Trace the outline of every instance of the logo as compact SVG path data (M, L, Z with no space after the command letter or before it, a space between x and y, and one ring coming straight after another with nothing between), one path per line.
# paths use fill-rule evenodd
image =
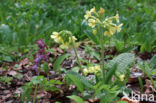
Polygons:
M146 101L151 102L155 101L155 99L154 94L138 94L132 91L131 93L131 97L125 96L123 97L125 98L132 99L130 100L137 101Z

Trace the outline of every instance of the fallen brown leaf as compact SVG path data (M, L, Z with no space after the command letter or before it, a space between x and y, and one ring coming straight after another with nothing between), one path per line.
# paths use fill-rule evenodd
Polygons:
M8 71L7 74L11 76L14 76L18 74L16 71L12 70L13 71Z

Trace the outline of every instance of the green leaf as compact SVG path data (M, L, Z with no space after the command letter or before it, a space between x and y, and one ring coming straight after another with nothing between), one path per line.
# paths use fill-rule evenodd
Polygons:
M65 59L69 56L69 54L65 54L59 57L58 58L54 63L54 64L53 68L55 72L57 70L61 68L60 67L61 64L64 60Z
M86 89L91 89L93 86L93 82L89 80L83 76L71 70L67 72L67 76L70 75L72 75L79 80L80 80L80 81Z
M32 78L31 81L34 85L37 84L41 84L43 80L44 82L45 78L42 76L36 76Z
M49 71L49 68L48 63L45 63L41 66L43 66L43 70L44 70L47 75Z
M61 84L59 85L64 84L62 82L55 80L51 80L50 79L49 84Z
M129 69L132 65L134 62L135 58L134 54L128 53L124 53L120 54L120 55L116 57L107 64L106 66L109 70L109 68L113 68L113 67L116 63L118 65L117 68L116 72L123 74L124 74L128 71L126 70Z
M105 90L109 90L110 86L111 85L102 84L104 83L100 82L94 86L95 94L96 95L101 94L101 91ZM105 93L104 92L104 94L105 94Z
M69 98L73 100L77 103L84 103L83 99L78 96L74 95L70 96L66 96Z
M100 101L100 103L112 103L114 100L116 96L116 94L112 93L108 93L102 97Z
M112 76L116 74L115 73L117 69L117 64L114 64L113 68L109 68L112 70L109 70L106 76L105 82L106 84L110 82L112 80Z
M22 91L21 98L22 101L28 103L28 102L31 98L31 94L33 89L32 87L34 87L30 84L32 83L27 83L26 85L22 87Z
M9 62L13 62L12 58L9 56L4 56L3 59L4 61Z
M71 82L72 80L75 86L76 84L77 89L81 92L83 92L84 88L83 85L80 80L73 75L72 74L68 74L68 76L71 80Z

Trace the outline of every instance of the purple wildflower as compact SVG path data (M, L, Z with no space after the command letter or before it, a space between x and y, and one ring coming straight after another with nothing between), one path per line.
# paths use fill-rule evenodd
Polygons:
M32 69L34 69L38 68L37 64L34 64L32 67Z
M34 63L37 63L35 64L40 63L41 59L40 58L36 58L34 61Z
M45 46L48 50L47 44L46 46L42 39L38 40L40 41L36 41L36 44L38 44L38 46L40 49L44 49Z
M45 49L48 49L47 45L44 43L42 39L38 40L40 41L36 41L36 45L37 44L39 49L38 50L36 57L34 60L34 66L33 64L32 69L35 69L36 73L37 72L39 67L42 62L45 62L49 60L49 57L50 53L45 51L47 50Z

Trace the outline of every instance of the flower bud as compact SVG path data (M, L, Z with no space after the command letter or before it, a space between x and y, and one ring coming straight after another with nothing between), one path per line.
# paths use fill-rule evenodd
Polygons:
M106 11L102 8L100 8L99 13L101 13L101 14L105 12Z
M124 81L125 75L120 75L119 77L120 81Z
M95 35L97 34L97 30L94 29L93 32L94 36Z

